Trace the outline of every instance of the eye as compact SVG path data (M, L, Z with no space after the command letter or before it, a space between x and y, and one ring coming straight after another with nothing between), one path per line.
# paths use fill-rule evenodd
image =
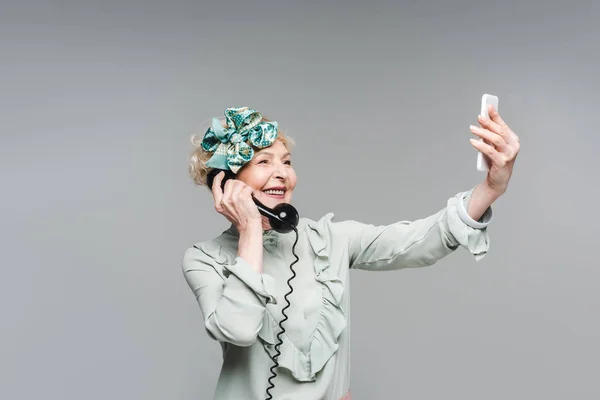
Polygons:
M292 164L291 160L287 160L283 162L285 163L283 164L291 165Z
M261 160L257 163L260 164L266 163L269 161L265 160Z

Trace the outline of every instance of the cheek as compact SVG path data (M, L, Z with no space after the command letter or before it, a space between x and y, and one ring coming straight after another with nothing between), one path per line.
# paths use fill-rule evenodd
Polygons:
M297 184L297 177L295 173L291 173L289 177L292 188L293 190Z
M248 183L246 183L254 189L257 190L261 190L265 185L265 180L261 179L259 179L261 178L256 176Z
M256 174L252 169L252 165L247 165L243 170L238 173L237 179L238 179L247 185L254 189L257 189L257 179Z
M239 179L243 181L247 185L256 190L261 190L265 186L268 181L268 175L264 173L261 169L255 168L253 169L249 168L243 172L245 173L238 175Z

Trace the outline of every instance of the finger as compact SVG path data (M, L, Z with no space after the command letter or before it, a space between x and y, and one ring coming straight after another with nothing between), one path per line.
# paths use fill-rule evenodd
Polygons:
M519 142L519 138L514 133L502 118L497 110L493 105L489 105L488 109L488 113L490 118L488 120L490 124L493 124L494 130L498 127L497 133L504 137L507 143L511 144Z
M478 118L478 122L480 123L481 127L489 130L490 131L500 135L504 135L506 133L506 129L501 125L487 117L479 115Z
M211 188L214 200L215 207L217 207L221 202L223 196L223 192L221 189L221 183L223 178L225 174L224 172L219 172L215 177Z
M489 105L488 109L488 113L490 117L490 119L496 123L501 126L506 126L507 128L507 125L501 117L499 113L496 108L492 105Z
M240 200L242 191L247 187L247 185L240 181L235 181L231 189L231 198L235 206Z
M495 121L500 125L503 126L506 132L507 142L510 144L515 144L519 143L519 138L502 118L495 108L491 113L490 116Z
M253 188L249 186L246 186L241 190L240 195L240 200L246 203L246 204L250 204L250 202L253 204L252 196L255 192Z
M252 200L250 196L253 190L250 186L247 185L242 182L238 181L236 185L231 189L232 203L231 201L232 212L236 215L238 220L241 219L247 219L254 214L257 214L257 210L256 205Z
M493 146L482 141L471 138L470 141L473 146L485 155L491 160L493 164L501 168L506 164L505 158L502 153L498 152Z
M238 181L234 179L230 179L225 182L224 186L223 195L221 199L221 204L223 207L227 207L231 204L232 198L232 190Z
M494 145L498 150L503 151L506 149L507 144L505 140L502 136L490 131L486 129L471 125L470 129L472 133L486 140L490 143Z
M244 201L251 215L260 216L259 211L257 207L257 205L254 201L254 198L256 190L248 186L242 192L242 196L244 197Z

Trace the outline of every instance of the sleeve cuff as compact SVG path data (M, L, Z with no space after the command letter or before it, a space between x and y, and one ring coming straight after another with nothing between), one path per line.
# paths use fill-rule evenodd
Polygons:
M462 194L462 201L459 201L458 204L457 211L460 218L465 224L475 229L483 229L489 225L493 218L493 211L491 206L486 210L480 219L476 221L468 214L467 210L469 202L473 189L469 190L469 191Z
M224 266L229 272L235 276L259 296L265 299L266 303L277 304L275 281L275 279L269 275L257 273L247 261L238 256L232 264Z
M470 253L474 255L477 261L481 260L488 252L490 245L489 231L485 228L491 222L492 216L491 206L478 221L473 220L467 213L467 207L473 189L467 192L462 192L450 198L447 204L448 209L447 220L447 229L458 245L465 247Z

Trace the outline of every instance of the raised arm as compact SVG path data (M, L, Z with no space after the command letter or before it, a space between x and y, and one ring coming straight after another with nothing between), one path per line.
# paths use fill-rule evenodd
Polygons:
M350 267L356 269L384 271L428 266L432 265L461 246L467 249L478 260L485 256L489 248L489 235L486 229L492 218L492 210L489 206L478 221L471 218L467 212L470 197L474 189L458 194L448 199L446 207L428 217L412 221L400 221L386 226L376 226L353 221L336 222L334 229L348 238L348 248L350 256Z

